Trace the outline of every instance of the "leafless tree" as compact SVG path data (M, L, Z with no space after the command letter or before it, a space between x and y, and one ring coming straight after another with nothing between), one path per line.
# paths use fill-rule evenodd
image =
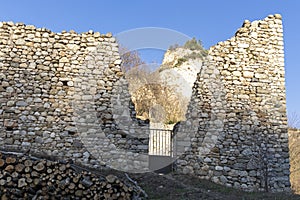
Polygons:
M293 111L294 112L288 113L288 126L289 128L293 128L300 129L300 116L297 112Z
M165 114L165 118L162 122L172 124L184 119L186 107L188 100L181 95L176 92L175 88L174 88L161 80L159 72L157 71L152 72L145 64L135 67L131 68L126 74L126 78L129 83L129 91L132 97L132 100L135 105L137 115L149 119L149 113L152 107L156 105L160 105L162 107Z
M141 65L145 63L141 60L139 53L135 49L134 51L130 51L130 50L120 45L119 50L120 55L122 60L122 66L121 64L122 71L127 72L132 69Z
M159 70L153 71L150 65L145 64L141 59L139 53L136 51L129 51L124 47L120 47L119 50L122 60L122 69L125 73L125 76L129 84L129 91L132 97L132 100L135 105L137 116L147 119L149 119L149 113L152 106L159 105L164 109L165 115L164 123L175 123L179 121L184 120L186 108L188 103L188 99L181 94L176 93L176 88L169 85L160 78Z

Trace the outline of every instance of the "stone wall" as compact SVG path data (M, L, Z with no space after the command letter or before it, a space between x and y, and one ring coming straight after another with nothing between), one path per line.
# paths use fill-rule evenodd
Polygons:
M74 159L81 163L97 166L104 164L118 169L120 168L130 170L136 167L141 168L149 166L146 157L137 158L138 152L147 154L148 148L147 131L142 131L141 124L147 130L148 125L142 121L138 121L135 117L134 107L131 101L127 83L120 68L121 61L118 50L118 45L110 33L104 35L97 32L90 32L78 34L73 31L58 33L54 33L49 30L19 23L3 22L0 26L0 119L0 145L2 149L6 149L27 151L31 154L36 153ZM124 159L115 160L120 157Z
M269 16L263 20L251 22L246 20L241 28L236 32L235 36L210 48L208 59L202 70L198 73L198 77L194 85L191 101L186 116L187 120L179 125L177 136L179 157L178 161L178 170L184 173L196 174L200 178L209 179L215 182L231 187L240 188L251 191L256 190L285 191L290 189L289 172L288 134L287 127L285 90L283 36L281 16L277 14Z
M120 69L121 60L118 51L118 46L111 34L102 35L92 32L78 34L72 31L57 33L27 25L2 22L0 26L0 145L3 150L26 151L30 154L38 153L70 159L91 166L105 165L121 170L139 172L148 171L148 145L149 125L135 118L134 107L129 96L127 83ZM285 93L283 37L281 15L272 15L261 21L245 21L234 37L210 48L208 59L197 76L185 121L176 126L177 134L175 149L179 158L177 162L178 171L195 175L231 187L241 188L245 190L262 190L281 191L290 189L288 142Z

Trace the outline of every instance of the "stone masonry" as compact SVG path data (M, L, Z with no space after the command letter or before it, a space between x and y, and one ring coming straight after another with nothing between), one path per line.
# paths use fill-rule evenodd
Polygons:
M78 162L94 166L105 165L118 169L135 170L135 167L142 168L148 168L147 156L137 157L141 152L147 155L148 147L148 140L147 131L143 131L141 125L147 129L148 125L136 119L134 108L128 90L128 86L120 67L121 61L118 50L118 45L110 33L104 35L99 33L90 31L86 33L78 34L73 31L58 33L54 33L44 28L37 28L19 23L3 22L0 26L0 110L0 145L2 149L19 150L25 150L32 154L36 153L54 156L67 159L74 159ZM147 136L141 138L134 137L143 134Z
M148 162L149 124L135 118L134 106L131 101L127 83L120 68L121 61L116 40L110 35L91 32L78 34L73 31L58 33L54 33L49 30L19 23L3 22L0 27L0 147L5 150L24 151L30 154L42 154L67 159L72 159L83 164L95 167L104 165L121 170L139 172L148 171ZM283 34L281 16L277 14L260 21L250 22L246 20L234 37L210 48L208 58L198 75L193 88L193 92L186 116L187 120L176 126L177 134L175 149L178 156L177 171L190 174L221 184L250 191L255 190L286 191L290 190L288 141L286 111L284 67Z
M186 115L187 121L181 123L177 133L178 137L178 170L184 173L194 174L201 178L231 187L239 188L250 191L256 190L283 191L290 191L289 170L289 157L285 91L283 33L281 17L279 14L269 16L263 20L251 22L246 20L241 28L236 32L235 36L210 48L208 59L202 70L198 73L198 77L194 85L191 101Z

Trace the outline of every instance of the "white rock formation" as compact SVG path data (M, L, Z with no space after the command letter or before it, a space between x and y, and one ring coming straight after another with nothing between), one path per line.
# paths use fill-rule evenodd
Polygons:
M170 86L174 87L178 93L183 95L185 97L190 98L192 93L192 88L197 76L197 74L200 70L203 63L203 58L199 57L200 58L189 58L187 57L193 53L199 53L199 51L193 51L188 49L182 48L177 48L174 50L169 50L165 53L164 57L160 71L161 79Z

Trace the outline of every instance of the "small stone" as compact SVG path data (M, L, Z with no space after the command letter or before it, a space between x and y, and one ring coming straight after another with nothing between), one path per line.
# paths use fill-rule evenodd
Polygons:
M220 181L218 177L215 176L211 178L211 181L217 184L220 184Z
M69 86L74 86L74 82L72 81L68 81L67 84Z
M24 101L17 101L16 104L16 106L23 107L27 106L27 103Z
M15 102L13 101L7 101L7 104L6 105L10 107L13 106L14 106Z
M238 95L238 98L241 99L247 99L251 98L247 95L245 94L242 94Z
M92 47L87 47L86 49L91 52L93 52L97 50L97 47L96 47L90 46Z
M93 96L91 95L83 95L82 98L82 100L88 101L86 100L92 100L93 98Z
M4 127L11 128L18 126L17 125L15 121L9 119L5 119L4 122Z
M247 171L240 171L239 174L241 177L245 177L249 175L248 174Z
M110 38L111 36L112 38L112 34L113 33L109 32L108 33L107 32L105 36Z
M209 116L208 113L201 113L201 117L203 118L207 118Z
M9 145L14 143L14 139L12 138L6 138L4 141L5 144L9 144Z
M45 108L50 108L50 104L48 103L46 103L42 106Z
M34 101L36 103L41 103L42 101L42 99L40 98L35 98Z
M226 166L224 166L224 170L227 172L231 170L231 168Z
M252 150L248 148L249 149L246 149L242 151L242 155L249 156L251 156L253 154Z
M220 177L220 182L224 184L228 182L227 178L223 175L221 176Z
M255 78L262 79L263 79L267 76L264 74L256 73L255 76Z
M233 76L240 77L241 76L241 72L239 71L235 71L231 74L233 74Z
M193 174L194 171L192 167L190 166L185 166L183 169L183 174Z
M77 153L73 154L74 159L75 158L79 158L82 157L82 154L80 153Z
M60 43L55 43L54 46L55 49L60 49L64 47L64 45Z
M75 44L67 44L67 48L71 49L71 50L76 51L81 48L77 45Z
M243 43L239 43L238 46L240 48L248 48L249 46L249 44Z
M29 142L22 142L21 145L23 147L30 147L31 145L31 143Z
M101 36L100 32L95 32L94 35L94 37L100 37Z
M43 142L47 144L48 143L52 143L53 141L53 139L52 138L48 138Z
M41 144L43 143L43 138L38 136L35 138L35 142Z
M246 71L243 72L243 77L248 78L253 78L254 74L254 72Z
M242 184L241 187L244 191L245 190L249 187L245 184Z
M243 27L250 27L251 26L251 22L249 20L245 20L243 24Z
M46 121L48 122L52 122L56 119L55 118L51 116L47 116Z
M276 14L273 16L277 19L282 19L282 16L280 14Z
M75 140L74 139L73 146L78 148L82 148L83 145L81 141L79 140ZM84 154L85 156L85 153Z
M138 144L137 149L141 150L145 150L149 149L149 146L147 145L139 145Z
M69 132L76 133L77 132L77 128L74 126L67 126L65 130Z
M88 152L84 152L83 155L83 157L89 157L90 155L90 153Z
M6 90L6 92L10 93L14 92L14 88L12 87L7 87Z
M61 63L68 63L69 61L69 59L65 57L62 58L58 61Z
M28 65L26 63L22 63L18 66L22 68L27 68Z
M24 45L25 44L25 40L23 39L20 39L16 40L15 44L16 42L16 45Z
M117 60L113 63L116 65L120 65L122 62L122 60L120 59Z
M251 32L250 35L251 37L256 38L258 37L258 33L256 32Z
M241 186L239 182L234 182L234 187L236 188L240 188Z

